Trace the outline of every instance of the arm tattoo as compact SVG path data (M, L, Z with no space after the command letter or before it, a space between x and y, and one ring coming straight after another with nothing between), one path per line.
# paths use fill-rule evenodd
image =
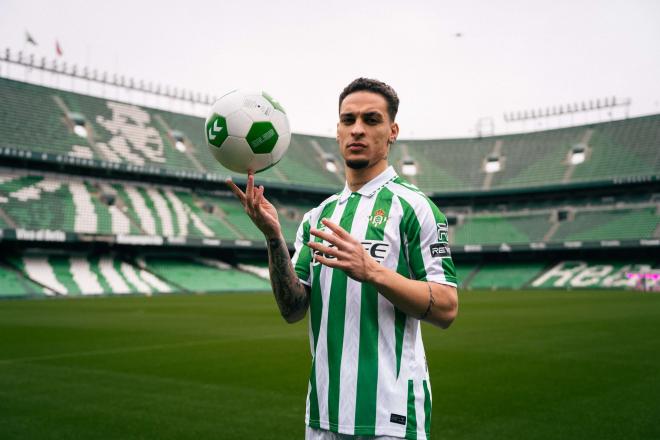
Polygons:
M435 303L435 298L434 298L430 283L427 280L427 284L429 292L429 303L427 308L420 318L418 319L422 320L426 319L426 318L430 312L432 307Z
M289 322L294 322L300 320L304 316L309 305L309 292L308 287L302 284L299 280L293 268L290 255L285 243L280 237L268 240L269 270L273 292L281 313L284 318Z

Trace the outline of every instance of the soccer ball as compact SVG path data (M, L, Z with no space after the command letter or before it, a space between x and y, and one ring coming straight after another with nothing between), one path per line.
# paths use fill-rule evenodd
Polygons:
M277 164L288 148L291 137L288 119L284 110L278 102L266 93L240 90L235 90L218 99L213 105L205 125L205 135L208 146L214 157L225 167L237 173L260 172Z

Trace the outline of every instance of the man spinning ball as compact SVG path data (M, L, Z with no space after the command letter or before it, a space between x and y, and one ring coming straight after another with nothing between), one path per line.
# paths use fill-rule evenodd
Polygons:
M423 193L400 177L388 163L388 153L399 132L395 119L399 101L395 91L384 82L359 77L345 88L339 98L338 146L346 165L346 184L343 191L330 197L305 215L297 233L294 257L290 258L275 209L264 197L264 186L254 187L254 175L249 175L245 194L232 181L227 182L243 204L246 212L268 241L269 265L273 291L283 317L290 323L300 320L310 310L309 331L312 360L305 417L307 439L388 438L426 439L430 436L431 392L420 326L420 319L446 329L456 318L458 306L455 268L449 253L446 218Z

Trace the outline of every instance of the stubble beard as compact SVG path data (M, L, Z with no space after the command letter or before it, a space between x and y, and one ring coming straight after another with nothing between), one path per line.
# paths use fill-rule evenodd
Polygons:
M365 159L359 159L357 160L346 160L345 163L347 167L357 170L366 168L369 164L369 161Z

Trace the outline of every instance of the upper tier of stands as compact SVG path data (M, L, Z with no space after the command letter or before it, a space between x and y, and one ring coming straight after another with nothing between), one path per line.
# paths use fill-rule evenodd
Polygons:
M449 193L563 185L567 184L597 182L660 174L660 114L590 125L530 133L469 139L429 140L400 140L392 147L391 162L401 175L404 161L415 163L418 174L405 177L428 193ZM193 171L205 173L234 174L223 168L211 157L204 140L203 119L30 84L7 79L0 78L0 150L4 147L145 167L155 167L175 171ZM344 184L343 169L334 139L320 136L293 135L289 151L279 165L260 174L259 178L266 182L312 187L334 192ZM574 148L582 149L587 160L573 166L568 159ZM498 156L501 170L491 174L485 172L485 161ZM89 136L82 137L75 134L73 121L82 117ZM328 158L334 158L339 171L335 173L329 172L325 165ZM185 150L176 149L175 133L183 134Z

